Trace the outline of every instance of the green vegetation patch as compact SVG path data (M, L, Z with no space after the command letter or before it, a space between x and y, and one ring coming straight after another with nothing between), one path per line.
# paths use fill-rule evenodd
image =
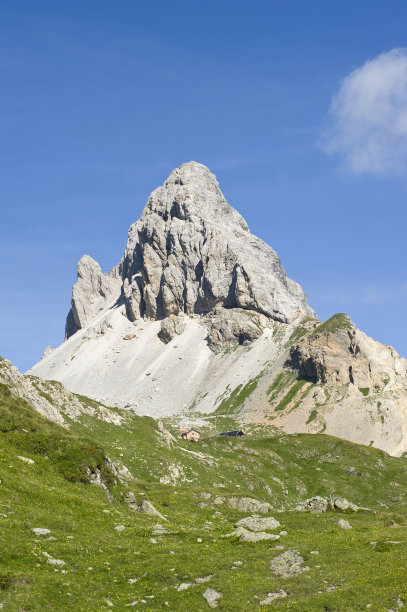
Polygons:
M230 394L230 395L222 400L215 412L215 414L229 414L235 412L243 405L245 401L253 392L256 388L260 379L263 376L264 370L255 377L249 380L247 384L243 386L242 384L238 385Z
M300 326L295 329L290 336L288 340L285 344L286 349L287 348L299 341L299 340L307 334L309 330L305 328Z
M52 398L48 393L44 392L38 384L33 381L35 380L31 380L32 383L34 387L38 392L40 396L47 400L48 402L52 404Z
M306 422L307 426L309 424L316 419L318 415L318 411L315 409L313 409L310 413L308 418Z
M293 384L296 379L295 375L289 372L280 372L276 377L273 382L270 386L267 391L268 400L271 405L278 396L284 389L289 387Z
M112 487L115 477L101 448L91 440L73 435L63 427L48 420L35 411L33 407L25 401L13 396L6 385L0 383L0 433L4 439L21 453L28 454L28 458L39 456L48 461L68 480L75 482L90 482L91 475L99 471L104 482L107 486Z
M337 313L330 318L319 326L314 330L313 334L318 334L326 332L331 333L336 331L340 329L352 329L353 325L350 319L347 314L341 313Z
M291 386L287 393L275 408L275 411L281 411L285 409L296 396L298 392L302 389L305 384L308 382L304 380L298 380Z
M367 396L369 394L370 390L370 388L363 388L359 387L359 391L365 396Z

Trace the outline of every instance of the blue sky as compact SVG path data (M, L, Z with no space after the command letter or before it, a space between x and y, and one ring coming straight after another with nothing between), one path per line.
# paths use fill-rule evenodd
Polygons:
M289 276L300 282L322 320L339 311L347 312L363 331L407 356L406 306L407 288L405 244L407 179L406 90L407 4L403 1L275 1L139 2L134 0L63 2L5 0L0 7L0 145L1 167L0 281L3 293L0 305L0 352L24 371L40 358L44 347L61 343L78 259L87 252L107 271L121 259L129 225L139 217L150 192L164 180L173 168L190 159L205 163L216 174L228 202L244 215L251 230L277 250Z

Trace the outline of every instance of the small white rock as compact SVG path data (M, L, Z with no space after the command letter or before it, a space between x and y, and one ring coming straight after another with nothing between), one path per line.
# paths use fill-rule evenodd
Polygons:
M17 458L18 458L22 461L29 464L34 464L34 461L32 459L22 456L17 456Z
M338 521L338 525L343 529L347 530L352 529L352 527L349 522L343 519L339 519Z
M47 535L51 533L51 530L44 528L32 528L33 533L38 536L41 535Z
M210 608L216 608L217 606L217 600L221 597L221 593L217 592L214 590L210 588L208 588L203 594L203 596L206 600Z

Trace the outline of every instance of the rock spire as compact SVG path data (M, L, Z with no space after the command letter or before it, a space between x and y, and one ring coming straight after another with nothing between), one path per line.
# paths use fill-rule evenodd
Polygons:
M128 240L123 259L117 267L108 274L103 274L98 264L88 256L83 256L78 265L78 280L73 289L72 308L67 318L66 333L67 338L84 326L111 302L119 299L125 303L129 320L145 319L156 320L183 313L191 316L211 313L217 307L242 309L252 311L282 322L290 322L300 313L313 314L299 285L287 277L276 252L261 240L251 234L243 217L226 202L215 176L202 164L189 162L172 171L165 183L152 192L140 219L130 226Z

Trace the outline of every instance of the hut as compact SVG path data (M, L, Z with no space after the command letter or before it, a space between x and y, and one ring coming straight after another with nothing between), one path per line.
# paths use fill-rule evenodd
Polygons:
M200 438L201 433L197 430L192 428L191 429L181 434L182 439L197 442Z
M221 437L240 437L246 434L241 430L235 430L233 431L223 432L218 435Z

